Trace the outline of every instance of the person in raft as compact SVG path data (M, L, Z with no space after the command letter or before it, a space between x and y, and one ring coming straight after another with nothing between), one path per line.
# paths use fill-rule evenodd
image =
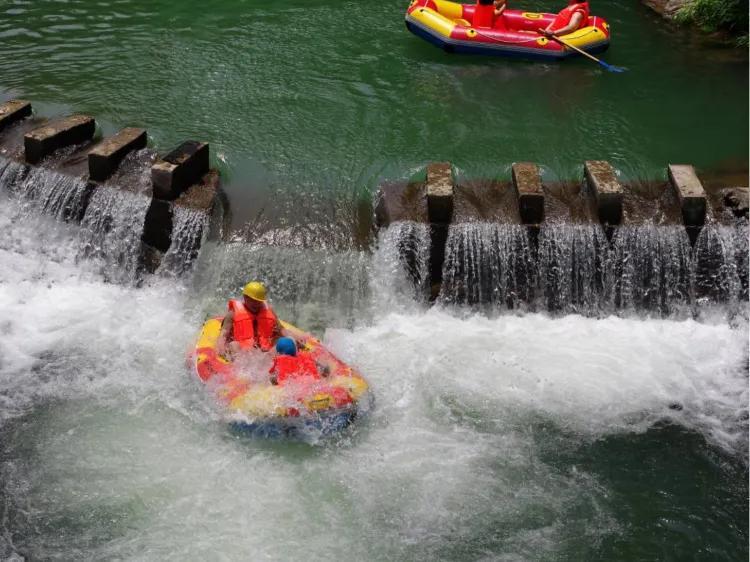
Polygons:
M494 6L494 14L495 18L500 17L505 10L507 6L507 0L494 0L493 4Z
M282 333L281 324L267 301L267 294L266 287L258 281L252 281L245 285L242 294L242 300L233 299L228 302L228 312L223 320L219 340L221 354L227 351L232 355L240 351L258 348L264 351L269 351Z
M292 338L286 337L280 337L276 344L276 350L277 354L269 371L271 383L275 385L282 385L289 381L312 382L320 379L321 375L318 369L318 365L309 353L302 351L297 351L296 343Z
M553 36L563 36L587 25L589 17L589 6L588 2L582 2L575 0L569 0L568 4L545 29L540 29L539 33L548 37Z
M283 385L291 383L297 386L297 398L301 400L310 389L310 385L320 384L316 391L330 395L335 407L342 407L352 403L352 398L345 388L318 383L322 377L328 377L328 371L325 367L319 371L319 366L310 353L302 351L298 351L294 339L286 337L280 337L276 344L277 355L270 370L270 380L273 385Z

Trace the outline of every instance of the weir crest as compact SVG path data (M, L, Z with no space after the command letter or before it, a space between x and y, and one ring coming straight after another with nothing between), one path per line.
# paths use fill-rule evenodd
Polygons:
M209 169L208 144L189 140L160 157L146 145L146 130L127 128L104 140L96 139L94 118L78 115L50 122L32 115L29 103L22 103L24 114L0 130L0 192L19 201L21 213L41 213L80 227L78 258L100 263L108 279L138 284L146 273L181 277L199 268L198 275L215 275L220 291L233 292L249 274L279 287L290 306L304 308L308 299L329 303L346 317L354 317L364 301L396 298L408 302L518 310L542 310L557 313L601 314L622 311L664 315L696 310L706 303L726 303L731 310L748 299L748 221L747 188L701 181L692 165L668 165L663 181L623 182L608 161L585 161L580 179L572 182L545 182L538 164L513 163L511 181L481 179L456 181L453 167L447 162L428 164L424 179L381 185L372 207L356 204L350 222L290 224L272 219L225 244L212 245L213 255L202 260L201 248L207 243L229 238L224 221L229 214L217 171Z

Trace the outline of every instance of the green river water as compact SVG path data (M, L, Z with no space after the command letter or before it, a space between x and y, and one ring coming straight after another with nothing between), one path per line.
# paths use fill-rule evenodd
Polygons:
M496 312L485 315L416 302L399 286L400 265L385 236L374 251L310 252L242 242L204 245L195 277L149 279L140 287L111 281L118 277L83 251L101 233L52 220L0 188L0 558L4 560L256 560L457 561L748 560L747 305L703 307L700 319L611 311L592 316ZM582 59L553 64L448 55L408 33L402 20L406 2L212 0L168 2L157 0L0 0L0 99L29 98L40 115L92 114L106 134L124 126L146 126L155 147L163 151L190 137L206 141L225 176L237 226L258 214L258 201L282 197L291 214L307 216L314 201L334 200L333 209L371 198L380 180L408 178L432 160L451 160L467 176L508 176L512 161L536 160L550 178L578 178L584 159L608 159L628 178L663 178L666 163L689 162L704 170L743 170L748 162L748 63L746 54L666 23L637 1L594 1L591 11L610 20L614 38L605 60L630 70L613 75ZM319 330L327 346L367 376L376 397L373 412L331 442L309 444L240 439L228 432L213 402L183 363L204 317L222 312L227 296L257 270L272 278L274 306L288 319ZM540 0L522 7L553 11L561 2ZM145 200L122 207L121 215L145 213Z

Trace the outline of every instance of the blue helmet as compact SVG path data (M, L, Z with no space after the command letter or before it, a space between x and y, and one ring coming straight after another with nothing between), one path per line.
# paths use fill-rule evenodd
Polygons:
M296 345L293 339L288 337L282 337L277 340L276 349L277 353L283 355L296 356Z

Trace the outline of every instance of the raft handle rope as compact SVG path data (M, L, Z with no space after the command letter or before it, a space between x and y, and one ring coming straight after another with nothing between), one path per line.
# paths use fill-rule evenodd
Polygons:
M516 44L520 45L532 42L536 42L537 40L547 36L534 32L530 33L534 33L538 36L529 40L517 41L504 41L484 34L479 31L475 28L470 28L475 30L477 35L481 36L492 42L507 44ZM588 35L595 32L596 27L591 26L595 28L591 30L580 36L580 38L586 37Z

